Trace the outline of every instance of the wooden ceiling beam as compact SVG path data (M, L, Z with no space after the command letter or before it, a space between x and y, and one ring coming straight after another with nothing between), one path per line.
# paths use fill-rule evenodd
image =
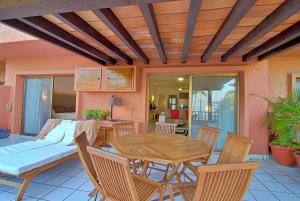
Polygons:
M29 1L29 0L24 1L20 0L21 1L14 1L10 3L9 1L0 2L0 20L9 19L21 18L35 16L39 16L56 13L72 12L96 9L116 7L129 6L140 4L140 0L54 0L56 1L50 0L33 0ZM175 1L173 0L143 0L144 2L149 3L156 3L160 2Z
M75 53L92 60L100 64L105 65L107 63L82 51L69 45L69 44L63 42L43 32L28 25L23 22L16 19L9 19L11 20L6 20L0 21L4 24L20 31L28 34L43 40L51 43L55 45L63 48Z
M138 45L123 25L110 8L105 8L107 9L103 9L93 10L94 14L114 33L132 52L146 64L150 63L149 62L149 59L143 51Z
M181 61L183 63L187 62L186 61L189 53L190 45L191 43L194 30L197 20L198 15L200 10L202 0L191 0L190 2L188 18L187 18L185 34L183 48L182 56Z
M258 56L258 60L261 61L266 59L270 57L288 50L296 47L300 45L300 37L298 37L288 42L265 53Z
M34 17L28 17L20 19L23 22L45 33L74 47L81 50L92 56L111 64L115 64L116 62L117 61L113 58L108 56L99 50L74 36L68 32L59 27L55 24L41 16L36 16Z
M247 13L252 6L256 3L256 0L238 0L234 7L232 9L230 13L227 17L222 25L214 37L211 41L201 57L201 63L205 63L213 53L220 45L225 39L232 31L240 21Z
M119 57L128 64L131 65L133 64L133 59L131 58L122 51L117 47L110 41L89 24L80 17L80 16L73 12L67 12L69 13L64 13L56 14L54 15L65 23L73 28L85 36L89 38L99 45L103 46L113 53Z
M222 55L221 60L222 62L226 62L231 57L245 48L258 39L262 37L269 32L274 28L282 23L300 10L300 4L299 0L287 0L282 3L277 9L268 16L250 32L242 39L224 54Z
M289 27L275 36L265 42L261 45L255 48L243 56L243 61L248 61L252 58L258 55L260 55L275 48L280 46L289 41L295 38L300 36L300 21L298 21L298 22Z
M139 5L143 15L148 27L150 33L157 50L160 56L162 63L166 64L167 63L167 59L164 48L161 38L157 22L156 17L154 11L153 5L152 4L148 4L144 2L141 1Z

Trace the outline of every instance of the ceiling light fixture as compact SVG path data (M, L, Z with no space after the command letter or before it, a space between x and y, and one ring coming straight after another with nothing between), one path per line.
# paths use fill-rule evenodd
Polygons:
M185 79L182 77L178 77L178 81L183 81Z

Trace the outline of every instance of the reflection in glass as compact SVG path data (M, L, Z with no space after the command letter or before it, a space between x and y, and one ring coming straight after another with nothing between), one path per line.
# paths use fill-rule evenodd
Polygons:
M216 146L216 150L222 150L225 141L227 137L227 132L236 132L237 122L237 76L195 76L192 80L192 137L195 138L198 134L199 130L201 126L206 126L213 127L222 129Z

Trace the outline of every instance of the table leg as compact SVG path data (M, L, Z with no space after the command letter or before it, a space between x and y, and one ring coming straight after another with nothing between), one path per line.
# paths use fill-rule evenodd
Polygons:
M146 177L146 175L149 165L149 161L144 161L143 163L141 175L142 176Z
M180 181L180 179L178 174L178 170L182 164L181 162L176 164L171 164L171 167L173 171L172 172L169 176L168 176L166 181L168 182L169 181L175 176L176 176L176 179L179 183Z

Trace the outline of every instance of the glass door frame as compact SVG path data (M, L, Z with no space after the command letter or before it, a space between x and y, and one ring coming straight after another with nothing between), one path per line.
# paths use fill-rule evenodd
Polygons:
M240 83L241 85L241 72L229 73L205 73L187 74L178 72L174 73L169 73L171 74L165 73L147 73L146 76L146 106L146 116L145 121L147 125L146 129L148 129L149 115L150 111L148 103L149 103L150 83L150 77L153 75L159 76L160 75L165 75L176 76L184 74L188 76L189 76L189 105L191 106L192 104L192 88L193 90L192 78L196 76L236 76L237 80L236 101L237 101L236 108L236 125L237 123L236 130L236 134L238 135L242 134L240 132L240 124L241 120L240 117L241 102L240 104L241 99L240 94L241 96L241 91L240 93L241 88ZM189 107L188 124L189 131L188 133L188 137L192 137L191 131L192 129L191 125L192 123L192 108L193 107Z
M51 80L51 88L50 95L51 93L50 102L50 115L49 120L52 116L52 103L54 83L54 76L24 76L22 77L23 81L23 89L22 106L22 110L21 127L21 131L22 135L34 136L33 135L32 133L26 133L24 132L25 114L25 106L26 102L25 98L26 94L26 80L29 79L36 79L47 78Z
M231 76L236 76L237 83L236 90L236 134L239 135L240 125L240 73L210 73L208 74L202 73L200 74L190 74L189 77L189 113L188 126L189 128L188 137L192 138L192 101L193 83L193 77L200 76L208 76L206 77L212 76L210 77L217 76L224 76L222 77Z

